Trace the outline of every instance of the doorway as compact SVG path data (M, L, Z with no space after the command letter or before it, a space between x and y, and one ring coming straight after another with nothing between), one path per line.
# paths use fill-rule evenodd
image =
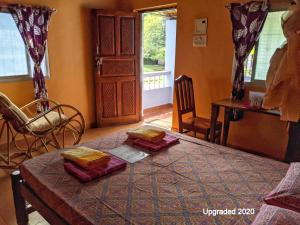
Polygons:
M177 8L170 8L168 9L150 11L142 13L142 57L141 61L142 73L142 104L143 114L146 122L150 124L157 125L161 124L166 128L171 128L172 118L173 93L174 85L175 56L176 54L176 39L177 17Z

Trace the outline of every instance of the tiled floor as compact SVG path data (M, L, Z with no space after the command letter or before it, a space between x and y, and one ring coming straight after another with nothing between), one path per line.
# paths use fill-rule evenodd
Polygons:
M151 125L161 127L165 129L171 130L172 126L172 112L164 114L162 116L157 118L157 117L149 119L145 119L145 123Z
M12 171L0 169L0 225L15 225L16 223L12 193L11 189L10 174ZM144 123L139 123L137 124L111 127L87 130L83 137L82 142L84 142L95 139L102 136L106 136L112 133L120 130L124 130L138 126ZM157 126L161 126L168 129L171 129L172 113L168 112L157 115L152 115L149 118L145 119L145 123ZM44 225L49 224L36 212L31 214L29 218L30 220L29 225Z
M172 126L172 119L173 111L172 113L173 107L172 105L166 105L166 106L150 109L144 110L144 119L145 123L151 125L161 127L165 129L171 130Z

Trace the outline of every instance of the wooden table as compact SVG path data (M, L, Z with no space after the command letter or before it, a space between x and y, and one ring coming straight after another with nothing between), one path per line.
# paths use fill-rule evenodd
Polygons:
M277 110L269 110L254 108L249 107L242 101L234 101L230 99L222 99L224 100L217 101L212 103L211 108L212 106L211 113L211 124L210 137L215 137L216 129L216 125L220 110L221 107L224 107L225 110L224 119L222 145L226 146L227 142L230 124L230 111L234 109L236 109L244 111L248 111L252 112L265 114L273 116L280 116L280 112ZM211 142L214 142L215 138L210 138Z

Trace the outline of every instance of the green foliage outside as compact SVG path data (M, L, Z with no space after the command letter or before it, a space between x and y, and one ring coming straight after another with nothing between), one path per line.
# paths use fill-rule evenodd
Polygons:
M153 61L164 60L165 58L165 39L166 21L164 17L157 15L149 13L144 15L144 57L145 59L149 59Z
M149 72L164 71L164 69L165 69L163 65L149 65L145 64L144 67L144 72L147 72L145 73Z

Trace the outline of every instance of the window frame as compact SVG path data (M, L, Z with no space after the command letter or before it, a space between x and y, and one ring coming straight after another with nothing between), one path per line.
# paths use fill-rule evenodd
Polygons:
M253 64L252 68L250 81L246 81L245 83L250 85L263 86L265 85L265 80L261 80L255 79L257 63L258 52L259 44L259 40L255 45L254 50L255 48L254 53Z
M34 66L34 65L30 56L28 52L27 51L25 44L23 43L25 48L26 64L27 64L28 74L20 74L16 75L4 76L0 74L0 81L1 83L5 83L21 81L28 81L33 79L33 73L32 66ZM50 71L49 60L48 49L48 45L46 45L46 49L44 59L45 65L44 78L48 80L49 78L50 80ZM8 10L0 7L0 13L5 13L10 14Z
M259 44L260 40L259 39L255 45L255 51L253 61L253 66L252 70L251 77L250 81L245 81L245 85L248 86L265 86L266 80L261 80L255 79L255 75L257 63L258 51ZM269 13L284 11L286 11L289 9L284 7L279 7L277 8L271 8L269 11Z

